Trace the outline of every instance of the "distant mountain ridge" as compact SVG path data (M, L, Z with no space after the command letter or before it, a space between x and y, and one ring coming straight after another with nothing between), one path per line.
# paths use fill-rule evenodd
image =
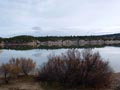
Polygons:
M77 35L65 36L38 36L26 35L17 35L9 38L13 38L26 37L31 37L29 38L33 37L31 38L38 37L71 37L71 36L75 37L73 36L78 37L84 37L87 36L87 37L91 36L89 37L93 36L98 37L96 36L100 37L103 36L114 37L112 36L116 37L120 37L120 33L113 33L115 34L110 34L98 35L90 35L78 36L79 35L75 36ZM1 36L0 38L2 38Z
M120 37L120 33L114 33L116 34L111 34L99 35L102 36L115 36Z

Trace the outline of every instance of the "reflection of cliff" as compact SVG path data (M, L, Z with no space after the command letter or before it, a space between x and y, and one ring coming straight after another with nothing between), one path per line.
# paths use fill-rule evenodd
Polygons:
M5 44L1 46L0 47L2 49L9 49L22 50L26 50L38 48L41 49L53 49L68 48L93 48L98 47L96 48L107 46L115 46L119 47L120 45L120 41L118 40L105 40L107 41L99 40L93 40L89 41L81 40L73 40L75 41L71 40L63 40L65 41L60 40L58 41L48 41L44 42L46 41L42 42L39 41L35 42L37 41L21 44Z
M107 45L120 44L120 40L104 40L106 41L102 40L67 40L61 41L63 40L59 40L57 41L52 41L40 42L40 40L38 44L37 42L36 45L41 46L79 46L92 45ZM32 43L32 45L33 45L33 44ZM35 44L34 43L34 45L35 45Z
M64 47L75 46L79 46L94 45L118 45L119 44L120 46L120 40L64 40L50 41L41 41L43 42L36 40L35 41L29 42L18 44L14 43L0 44L0 47L4 48L6 46L15 46L13 47L18 46L25 46L23 45L31 46L35 48L35 47L46 46L54 46L61 47L66 46Z
M49 41L42 41L42 42L37 40L36 41L25 43L21 45L26 45L34 47L46 46L50 47L54 46L59 47L64 47L77 46L75 47L82 46L87 46L85 45L89 46L88 45L92 46L95 45L99 46L104 45L120 45L120 40L66 40L62 41L64 40Z

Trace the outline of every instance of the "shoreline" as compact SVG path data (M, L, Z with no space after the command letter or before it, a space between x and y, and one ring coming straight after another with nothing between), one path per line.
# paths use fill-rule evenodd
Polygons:
M0 90L17 90L15 89L20 90L44 90L48 89L53 90L59 90L55 88L57 87L48 86L50 85L47 86L47 84L44 85L39 83L40 82L35 82L32 76L28 76L30 77L22 77L18 79L13 81L9 84L1 84L0 86ZM119 86L120 86L120 72L118 73L113 73L112 77L113 79L113 83L112 81L111 87L107 88L102 88L98 90L116 90L114 89ZM87 88L85 90L94 90L89 88L87 89ZM68 90L72 90L70 89L65 89ZM79 89L74 89L77 90ZM99 89L95 89L97 90Z

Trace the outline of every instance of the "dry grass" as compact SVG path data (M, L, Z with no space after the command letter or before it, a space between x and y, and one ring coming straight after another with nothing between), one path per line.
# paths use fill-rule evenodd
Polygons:
M8 83L10 84L1 84L0 86L0 90L43 90L40 86L40 84L36 82L35 83L34 76L23 76L16 79L12 79L14 80Z
M30 76L26 77L28 76L22 77L17 78L19 79L14 79L13 81L8 84L4 84L0 85L0 90L120 90L115 88L118 86L120 86L120 73L115 73L113 74L112 75L113 80L112 87L110 88L94 89L92 88L87 89L87 88L78 89L74 88L76 89L66 88L60 87L56 84L57 85L53 84L49 84L41 83L41 84L35 81L33 76Z

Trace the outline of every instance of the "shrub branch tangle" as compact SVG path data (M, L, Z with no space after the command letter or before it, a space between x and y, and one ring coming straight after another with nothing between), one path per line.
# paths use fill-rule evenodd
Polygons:
M108 64L108 62L104 61L101 57L98 52L93 53L91 50L85 50L81 52L80 52L77 50L68 50L67 53L63 53L61 56L57 56L53 55L54 56L49 56L49 61L43 65L39 68L38 79L43 81L52 82L58 82L64 84L75 85L88 86L95 87L93 86L98 86L102 87L110 85L111 81L111 77L112 71Z
M10 59L8 63L4 64L3 63L0 67L0 75L1 73L4 78L2 79L6 82L4 83L8 83L10 77L16 78L20 75L22 74L23 75L29 75L29 73L33 71L36 65L36 64L33 60L28 58L29 59L23 58L14 58Z
M0 73L3 77L3 79L5 83L8 83L10 76L10 66L7 62L6 64L2 64L0 68Z

